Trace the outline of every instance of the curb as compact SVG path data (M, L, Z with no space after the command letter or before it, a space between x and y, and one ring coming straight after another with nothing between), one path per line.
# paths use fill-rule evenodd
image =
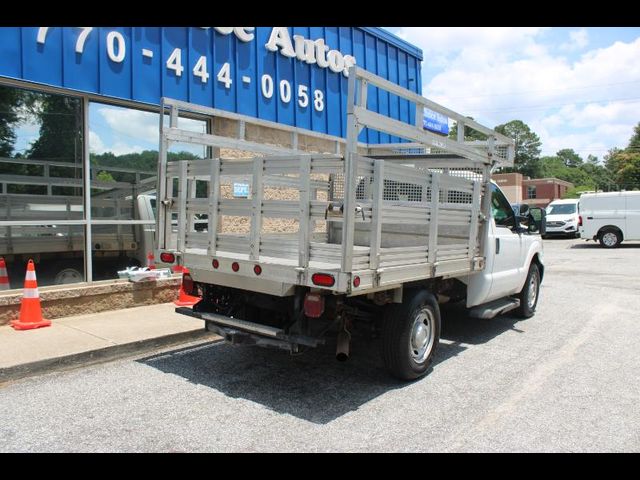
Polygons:
M183 332L127 343L110 346L94 350L21 364L0 369L0 385L7 382L53 371L64 370L88 366L132 355L146 354L159 348L169 347L190 342L204 343L222 340L220 336L202 329Z

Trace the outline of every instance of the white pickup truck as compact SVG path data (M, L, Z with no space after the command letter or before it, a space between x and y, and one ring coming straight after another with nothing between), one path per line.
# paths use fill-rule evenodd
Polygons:
M186 293L201 295L202 300L192 308L176 308L177 312L203 319L207 329L218 333L229 342L273 346L296 352L324 343L328 332L337 333L336 357L342 361L349 356L351 333L363 330L381 338L384 363L392 375L408 381L426 375L440 338L440 302L464 301L474 317L489 318L512 310L524 318L534 315L544 272L542 243L539 231L544 228L544 214L537 223L525 205L516 214L499 188L491 180L491 170L513 164L515 142L469 119L355 66L349 72L347 139L340 139L165 98L162 107L171 117L167 127L161 114L161 132L156 256L168 265L179 263L191 271L182 278ZM409 101L415 110L415 125L377 114L367 108L367 84ZM259 154L242 160L214 157L203 160L168 162L166 152L173 141L208 145L213 153L224 147ZM189 132L176 127L180 111L229 119L238 123L235 138ZM467 142L463 138L449 139L422 129L422 118L425 107L458 121L458 133L466 126L489 136L486 142ZM245 138L250 125L290 135L290 148L272 145ZM357 139L364 127L404 139L402 143L364 144ZM309 153L297 149L303 138L334 141L334 154ZM240 179L249 185L247 198L232 197L232 185ZM193 198L196 181L208 182L208 198ZM189 217L207 216L208 230L197 231Z

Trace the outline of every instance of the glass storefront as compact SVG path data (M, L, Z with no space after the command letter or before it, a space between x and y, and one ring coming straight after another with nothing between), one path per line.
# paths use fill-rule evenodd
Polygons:
M117 271L131 265L146 265L147 254L153 250L155 222L155 195L158 157L158 113L97 102L85 102L82 98L19 88L0 84L0 255L7 264L12 289L22 287L27 263L30 258L34 259L39 285L43 286L57 284L104 280L117 278ZM189 145L176 145L169 152L170 160L205 158L207 152ZM199 132L207 132L206 121L179 118L180 127ZM85 171L84 151L87 146L89 170ZM90 240L91 250L87 256L87 240ZM85 192L84 184L90 185L90 192ZM86 257L92 262L85 266ZM85 113L82 105L89 105ZM84 210L89 205L89 216Z
M21 288L28 260L35 259L39 285L85 281L84 256L83 120L82 99L0 85L0 223L0 256L5 258L12 288Z

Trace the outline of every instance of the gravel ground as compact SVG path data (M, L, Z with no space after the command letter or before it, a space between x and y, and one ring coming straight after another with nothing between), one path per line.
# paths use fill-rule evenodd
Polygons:
M525 321L507 315L488 321L469 319L461 308L443 308L443 333L432 372L422 380L407 384L394 381L382 370L376 346L354 340L352 357L347 363L336 363L332 344L295 357L275 350L217 344L191 349L176 350L149 357L129 359L68 372L43 375L0 387L0 451L213 451L217 452L290 451L403 451L559 451L563 452L640 451L640 357L637 353L640 276L640 243L623 244L621 249L605 250L581 240L545 240L546 270L537 315Z

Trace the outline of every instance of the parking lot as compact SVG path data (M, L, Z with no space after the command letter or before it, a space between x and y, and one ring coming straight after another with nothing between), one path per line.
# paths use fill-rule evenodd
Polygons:
M507 315L490 320L470 319L460 307L443 307L443 332L431 374L415 383L399 383L383 372L376 345L354 340L351 359L345 363L335 362L333 343L299 356L253 347L235 347L219 343L180 349L22 380L0 387L0 451L406 451L546 451L579 452L640 450L640 358L637 346L640 335L640 242L623 243L619 249L606 250L579 239L544 240L546 269L536 316L526 320Z

